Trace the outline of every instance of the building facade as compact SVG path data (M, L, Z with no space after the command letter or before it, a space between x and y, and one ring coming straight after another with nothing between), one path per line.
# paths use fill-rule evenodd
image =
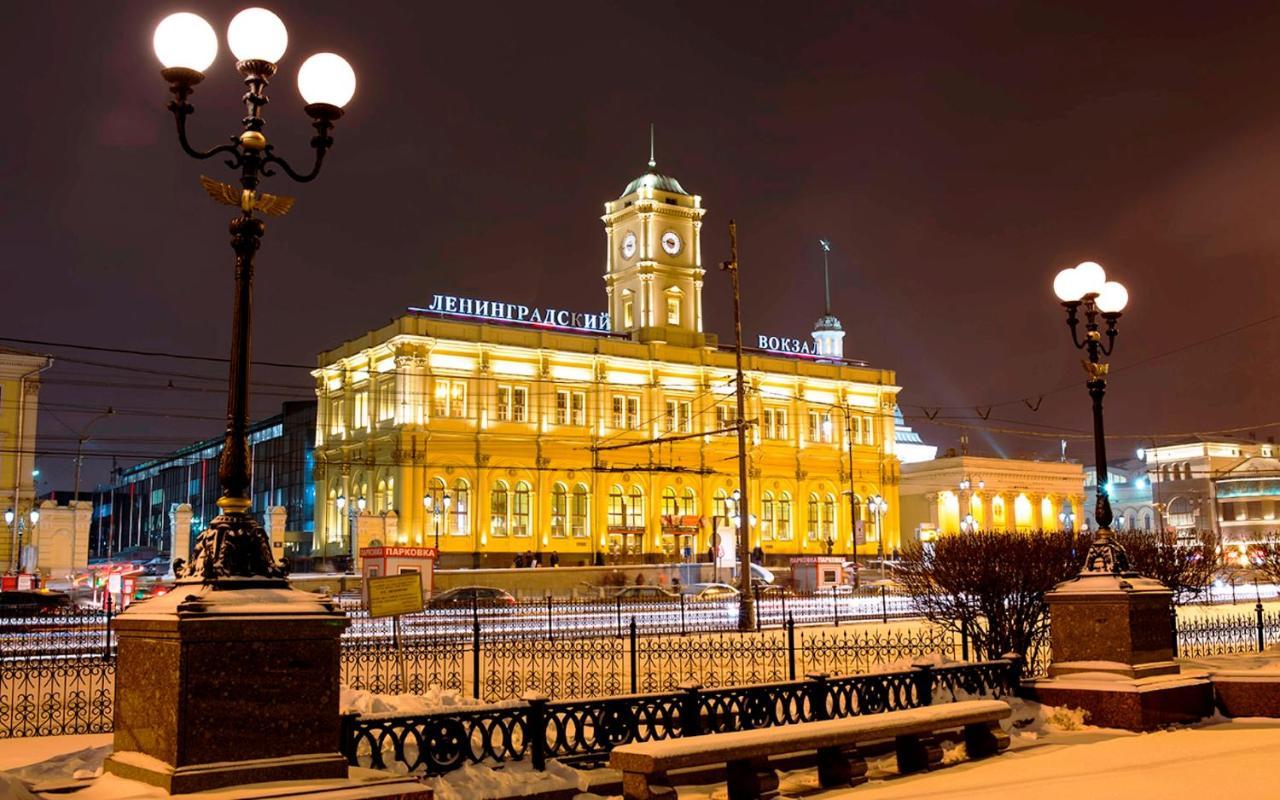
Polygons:
M1280 528L1280 450L1274 442L1220 437L1196 439L1145 448L1140 452L1152 494L1152 506L1157 518L1169 529L1188 534L1196 530L1214 530L1226 543L1274 536Z
M0 571L17 572L21 540L29 523L29 514L34 502L34 479L40 374L52 365L51 357L0 349L0 491L3 495L0 508L13 511L12 522L0 523Z
M733 494L738 487L734 353L703 330L702 201L651 167L604 208L606 314L584 314L436 295L430 307L319 355L315 377L319 408L316 442L317 497L316 551L334 555L372 544L440 545L443 566L510 565L518 552L553 553L566 565L612 560L689 560L706 554L737 512ZM754 544L772 556L853 551L855 531L869 521L866 499L879 493L889 501L884 535L896 537L898 465L893 412L898 389L893 372L845 359L838 339L827 336L821 354L804 357L753 350L744 356L749 434L747 505ZM395 514L397 542L351 541L353 506L374 514ZM874 552L878 531L872 530L863 552Z
M903 465L901 491L904 535L927 539L934 534L978 530L1012 531L1017 530L1058 529L1075 530L1082 524L1084 509L1083 469L1077 462L1036 461L961 455Z
M192 444L166 456L120 470L111 486L98 487L94 495L94 519L89 532L94 557L141 551L173 553L174 509L184 502L193 508L189 537L196 537L219 512L215 503L221 493L216 474L224 440L221 436ZM283 506L287 513L284 555L309 555L314 535L314 447L317 404L313 401L284 402L281 413L250 425L249 432L253 478L252 489L253 511L264 525L267 508Z

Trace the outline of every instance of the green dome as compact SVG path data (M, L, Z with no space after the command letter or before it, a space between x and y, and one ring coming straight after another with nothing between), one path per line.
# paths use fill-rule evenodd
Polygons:
M681 195L689 195L674 177L656 173L652 169L629 183L621 196L626 196L632 194L642 187L646 187Z

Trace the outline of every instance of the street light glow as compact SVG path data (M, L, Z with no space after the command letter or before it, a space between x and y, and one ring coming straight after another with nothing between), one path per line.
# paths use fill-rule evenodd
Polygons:
M165 68L184 68L203 73L212 64L218 49L217 36L211 25L200 16L186 11L169 15L157 25L153 38L153 48L158 59Z
M326 104L341 108L345 106L353 97L356 86L355 74L349 63L343 58L333 53L318 53L309 57L300 67L297 80L299 92L308 104Z
M273 64L278 63L286 49L288 41L287 30L279 17L269 10L258 7L251 7L240 12L234 17L228 27L227 36L230 50L240 61L257 60L269 62Z

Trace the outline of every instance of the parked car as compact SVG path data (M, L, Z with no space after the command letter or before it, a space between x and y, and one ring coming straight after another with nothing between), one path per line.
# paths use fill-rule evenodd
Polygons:
M678 594L656 585L649 585L641 586L637 585L623 588L616 593L615 598L624 601L659 601L676 599Z
M0 616L15 617L28 616L53 613L63 609L69 609L73 606L71 599L66 593L60 592L31 590L25 591L0 591Z
M693 583L684 588L683 593L697 599L725 599L739 596L739 592L735 587L721 583Z
M503 590L493 587L472 586L449 589L433 596L427 603L428 608L468 608L474 605L482 607L504 606L509 607L517 605L514 596Z
M170 559L166 556L156 556L142 564L143 574L147 576L162 576L168 574L171 564Z

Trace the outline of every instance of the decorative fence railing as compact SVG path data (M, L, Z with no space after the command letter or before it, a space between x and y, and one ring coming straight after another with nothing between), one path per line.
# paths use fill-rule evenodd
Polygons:
M1255 604L1252 613L1217 615L1210 617L1181 616L1175 618L1177 656L1188 658L1250 652L1260 652L1275 644L1280 644L1280 611L1266 611L1260 602Z
M485 638L558 639L625 635L631 620L635 620L639 634L684 634L715 631L736 632L738 628L738 600L734 598L699 599L681 595L655 600L566 600L549 597L539 600L524 600L509 604L489 602L440 606L402 618L403 629L410 634L470 638L477 624ZM756 592L758 629L781 628L789 618L802 625L838 625L851 622L899 620L919 616L911 597L881 587L836 593L799 595L760 591ZM392 636L389 621L369 618L358 596L342 596L337 602L353 621L347 635L357 637Z
M819 673L801 679L715 689L690 684L671 692L635 694L584 700L548 701L543 695L529 694L520 705L420 715L348 715L343 718L342 751L351 765L441 775L465 764L529 759L535 769L544 769L548 757L572 763L602 762L614 747L630 742L671 739L701 734L755 729L917 707L975 695L1002 696L1011 692L1021 677L1022 667L1015 658L940 668L923 665L891 672L831 678Z
M926 624L889 630L876 626L804 629L791 622L784 629L682 636L642 636L629 621L626 636L577 639L488 639L476 633L469 643L452 637L426 639L404 636L407 687L401 685L395 646L390 639L345 638L342 661L345 686L380 693L418 692L434 684L486 702L513 700L533 691L554 698L600 697L618 694L671 691L688 683L714 687L785 681L812 672L855 674L894 663L937 654L952 660L961 654L956 636Z

